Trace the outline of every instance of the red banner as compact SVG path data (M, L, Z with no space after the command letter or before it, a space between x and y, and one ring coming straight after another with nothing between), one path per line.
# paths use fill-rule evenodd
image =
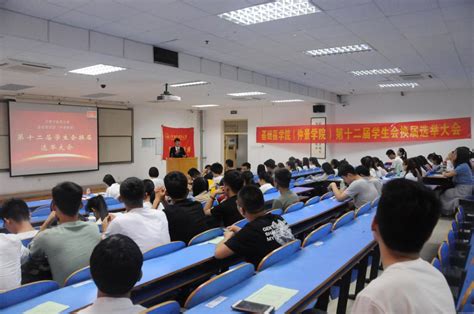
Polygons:
M170 148L174 146L174 141L176 138L180 138L181 145L185 150L187 157L194 157L194 128L177 128L167 127L162 125L163 139L163 159L166 160L169 156Z
M330 124L323 126L312 125L282 126L257 127L257 143L348 143L371 142L401 142L424 141L436 141L471 138L471 121L469 117L466 118L460 118L436 120L388 123L348 124Z

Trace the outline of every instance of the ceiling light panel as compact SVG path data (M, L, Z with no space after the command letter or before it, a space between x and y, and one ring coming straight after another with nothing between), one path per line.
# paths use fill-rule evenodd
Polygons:
M208 108L213 107L217 107L220 105L214 104L205 104L203 105L194 105L191 107L200 108Z
M231 93L227 94L228 96L237 97L255 96L261 95L265 95L267 93L262 92L254 91L250 92L245 92Z
M249 25L272 21L277 20L321 12L321 10L315 6L308 0L277 0L277 1L249 7L220 14L218 16L231 22L241 25Z
M297 99L288 99L284 100L273 100L272 103L289 103L298 102L302 102L305 100Z
M189 81L191 82L187 82L177 83L169 84L170 87L175 87L173 88L180 87L188 87L192 86L205 85L210 84L209 82L205 81Z
M313 50L309 50L305 52L307 55L316 56L325 56L341 54L352 53L358 52L371 51L372 49L369 45L365 44L359 44L355 45L351 45L338 47L328 48L317 49Z
M379 84L379 87L382 88L386 88L403 87L409 87L414 88L418 86L419 86L419 84L415 82L404 82L402 83L387 83Z
M104 74L121 71L126 70L126 68L108 65L100 64L99 64L87 67L73 70L69 71L69 73L73 73L94 76Z
M397 68L388 68L386 69L379 69L363 70L351 71L352 74L356 76L376 75L396 74L402 73L401 69Z

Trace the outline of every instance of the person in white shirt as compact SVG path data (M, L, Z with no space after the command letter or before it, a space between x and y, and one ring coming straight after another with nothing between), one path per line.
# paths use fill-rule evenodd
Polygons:
M422 171L415 158L410 158L403 162L404 176L405 179L417 182L422 182Z
M265 194L265 192L272 188L274 188L273 183L274 185L272 174L269 172L264 172L259 174L259 179L260 189L263 194Z
M170 237L168 229L168 222L166 216L162 211L143 207L143 202L145 195L145 188L142 180L134 177L130 177L123 181L120 187L120 199L124 202L126 210L125 214L119 215L109 214L107 218L103 222L104 237L108 237L114 234L122 234L128 236L137 243L143 253L156 246L166 244L170 242Z
M223 174L222 176L223 170L223 166L219 163L213 163L210 169L213 175L213 184L214 185L210 186L210 190L220 185L223 178Z
M395 153L392 149L388 149L386 153L387 157L391 160L392 164L391 165L391 170L396 173L394 174L400 175L400 174L403 170L403 160L398 156Z
M153 167L149 168L149 174L150 180L154 183L155 187L155 188L159 188L164 187L164 183L163 179L159 178L159 171L157 167Z
M5 228L11 233L17 235L20 240L31 239L38 233L38 230L34 229L30 221L30 212L28 206L24 201L20 199L16 199L12 198L4 202L0 211L0 218L3 220Z
M21 284L21 265L27 261L29 257L29 250L25 247L23 245L20 239L17 235L0 233L0 290L8 290L19 287Z
M108 187L106 190L104 197L111 197L117 199L119 198L120 194L120 185L117 183L116 182L114 178L111 174L106 174L103 179L103 181Z
M441 272L425 261L420 258L420 252L424 244L430 237L439 219L441 207L440 202L433 192L421 184L403 179L398 179L386 183L372 224L372 231L380 249L381 258L384 270L378 279L374 280L358 294L352 308L352 314L391 313L456 313L452 294L446 280Z
M143 256L140 249L134 241L125 235L117 234L103 240L97 244L92 253L90 259L90 270L92 278L98 289L97 298L95 302L90 306L78 312L90 314L95 313L99 314L106 313L139 313L146 309L139 305L134 305L130 299L131 291L135 285L141 278L142 274L141 270L143 263Z
M355 168L356 173L362 177L364 179L373 184L376 189L378 193L378 195L381 195L383 185L380 179L377 178L372 176L368 169L364 166L362 165Z
M86 204L85 207L86 212L89 214L89 221L95 221L97 225L101 225L103 220L107 217L109 213L108 212L107 205L103 197L104 196L99 195L89 199Z

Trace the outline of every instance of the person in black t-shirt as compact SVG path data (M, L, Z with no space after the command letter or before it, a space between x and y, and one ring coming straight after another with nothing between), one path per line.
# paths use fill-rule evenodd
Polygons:
M187 179L183 173L176 171L167 174L164 179L166 193L172 200L172 204L163 201L165 194L164 189L156 189L154 206L162 202L164 205L164 209L168 222L168 227L171 241L182 241L187 244L191 238L200 233L209 229L208 219L204 214L202 208L202 204L187 198L188 194Z
M217 245L214 256L218 259L222 259L235 254L242 256L248 262L254 264L256 268L260 262L267 254L285 244L295 239L289 226L281 216L266 213L264 209L264 198L260 189L254 186L246 186L239 192L237 202L239 210L242 214L249 222L242 228L235 226L230 226L224 234L224 240Z
M237 208L236 199L237 201L237 194L243 186L243 180L239 171L235 170L231 170L226 172L223 178L223 186L211 192L209 201L205 204L204 209L205 215L213 217L221 222L225 227L229 226L243 218ZM226 199L216 206L212 208L216 195L224 193L226 197Z

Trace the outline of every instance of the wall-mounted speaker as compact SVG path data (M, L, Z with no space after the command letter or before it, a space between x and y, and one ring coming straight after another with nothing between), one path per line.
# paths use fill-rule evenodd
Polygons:
M316 104L318 105L313 105L313 113L325 113L325 110L326 108L324 104Z

